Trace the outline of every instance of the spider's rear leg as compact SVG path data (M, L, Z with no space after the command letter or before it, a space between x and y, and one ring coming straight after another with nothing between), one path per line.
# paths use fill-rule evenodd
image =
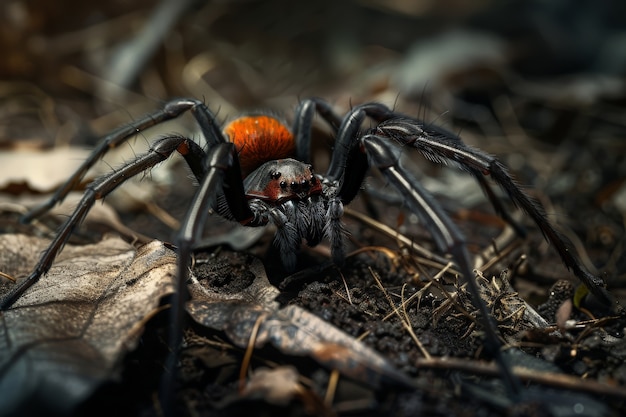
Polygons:
M166 103L162 109L147 115L132 123L117 129L103 138L89 156L63 185L59 187L51 198L39 206L34 208L21 218L22 222L27 223L41 216L65 198L69 192L76 188L90 169L111 149L119 146L133 137L151 127L161 123L178 117L187 111L191 111L208 143L212 145L226 141L215 122L215 117L205 104L198 100L192 99L177 99Z
M301 101L295 111L294 120L292 128L292 132L294 136L296 148L296 158L301 161L309 163L311 160L311 140L313 125L313 118L317 113L325 120L335 133L343 120L332 110L332 107L324 100L317 98L309 98Z
M453 158L448 159L429 146L433 142L441 142L443 147L450 153L454 153L454 149L473 149L463 143L462 139L452 132L439 126L404 117L386 120L377 127L381 133L392 138L401 144L413 147L422 152L429 160L439 163L447 161L458 162ZM496 212L503 220L513 228L518 236L526 237L527 233L526 229L510 215L484 175L484 171L473 166L461 165L462 169L466 170L474 176Z
M31 274L25 279L16 284L11 290L0 302L0 310L6 310L29 288L44 274L49 270L57 255L61 250L73 231L83 220L96 201L103 198L128 179L153 167L168 158L173 152L177 151L182 154L194 173L202 177L202 161L204 157L204 152L195 142L183 137L166 137L157 141L147 153L138 157L121 168L108 175L99 178L89 185L75 210L61 227L48 248L43 254Z

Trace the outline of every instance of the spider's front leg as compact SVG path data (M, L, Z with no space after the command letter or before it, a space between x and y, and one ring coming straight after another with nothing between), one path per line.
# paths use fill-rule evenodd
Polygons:
M439 163L448 161L457 164L474 175L480 182L497 211L501 214L504 210L493 193L489 189L484 177L488 175L504 190L514 204L519 207L531 217L538 226L546 238L555 248L566 267L572 271L595 297L608 308L620 309L606 289L605 284L601 278L595 276L586 270L570 247L569 241L552 226L542 206L525 192L514 180L508 172L505 166L494 157L479 150L464 144L458 137L442 129L431 126L427 126L416 120L408 118L394 118L386 121L378 125L374 131L377 136L394 139L401 144L414 147L424 154L426 158Z
M359 185L363 180L370 165L376 167L403 196L409 209L419 217L422 223L430 233L439 249L445 253L451 254L470 290L475 306L479 311L485 334L486 348L498 364L510 398L514 401L522 399L522 390L519 381L513 374L500 349L500 342L496 334L489 310L482 298L471 267L471 262L465 238L457 226L445 212L429 192L425 190L415 178L400 166L398 151L383 138L368 133L354 143L346 160L344 179L350 174L350 181L344 180L337 194L346 204L355 196Z
M159 391L159 396L164 415L172 415L173 407L173 392L177 371L177 365L182 337L182 333L185 310L184 306L188 296L185 285L188 279L193 249L195 245L201 238L210 211L217 206L218 195L224 195L234 218L243 223L251 221L254 217L245 197L241 176L241 171L235 147L232 143L220 143L211 148L202 162L204 174L201 178L199 186L183 221L179 232L176 238L176 245L178 249L178 256L176 290L173 296L170 309L169 336L168 344L170 348L170 352L166 360L164 373Z

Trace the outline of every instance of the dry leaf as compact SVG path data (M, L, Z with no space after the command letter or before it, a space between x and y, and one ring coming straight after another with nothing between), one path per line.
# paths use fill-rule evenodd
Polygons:
M117 366L124 354L135 347L146 319L152 315L162 298L172 292L176 261L175 253L160 242L154 241L137 249L118 238L107 238L94 245L76 246L67 245L58 257L52 268L7 311L1 312L0 344L0 408L3 414L21 413L34 409L66 414L93 392L102 383L119 375ZM49 241L23 235L0 235L0 267L4 273L18 277L29 273Z
M261 398L273 404L285 406L296 396L304 390L298 381L299 375L296 368L289 366L282 366L273 369L265 368L259 368L252 374L241 395L252 398L256 397Z

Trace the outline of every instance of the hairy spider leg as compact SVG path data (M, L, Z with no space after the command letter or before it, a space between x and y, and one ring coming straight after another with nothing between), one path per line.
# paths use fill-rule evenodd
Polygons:
M442 134L441 130L434 131L426 130L423 124L411 119L399 118L382 123L374 129L377 135L392 138L402 144L414 147L424 154L426 158L435 162L442 163L447 161L455 163L478 178L484 178L487 174L505 191L513 203L529 215L538 226L548 241L553 245L567 268L571 270L600 302L610 307L614 303L601 278L595 276L586 270L569 247L568 239L554 229L548 219L542 206L522 190L507 171L506 167L494 157L463 143L460 139Z
M481 187L484 193L489 200L496 213L500 217L513 228L517 235L523 238L527 237L527 230L509 214L509 211L505 209L501 201L496 194L482 171L474 167L461 165L461 168L467 171L473 175ZM459 148L469 148L469 146L464 144L461 138L456 134L442 127L431 124L426 125L419 120L415 122L422 123L424 129L433 140L448 141L456 142ZM407 145L405 138L400 138L399 143L403 145Z
M195 243L201 235L207 217L218 193L223 192L229 204L240 209L232 211L237 221L244 223L255 217L248 205L240 175L240 168L234 144L227 142L215 143L206 154L200 146L190 139L178 136L160 138L151 146L150 150L114 172L97 179L89 185L75 210L61 227L56 236L29 276L14 287L0 302L0 310L6 310L47 271L73 231L81 222L97 200L104 198L128 179L151 168L168 158L176 151L182 155L194 174L200 185L187 213L176 239L178 251L177 277L175 281L175 289L170 310L171 317L168 332L170 353L166 359L165 368L159 391L159 396L165 415L171 415L173 387L177 369L176 365L182 338L182 327L184 316L184 303L187 297L185 283L188 277L192 250ZM228 183L228 187L223 187L224 182Z
M215 116L202 101L191 99L176 99L165 104L162 109L147 115L131 124L123 126L103 138L89 156L64 184L59 187L51 198L41 205L31 210L21 218L22 222L27 223L41 216L66 197L68 193L77 187L90 168L111 149L120 145L145 130L162 122L176 118L186 112L191 111L210 147L215 144L226 142L215 120Z
M176 136L162 138L155 142L148 152L138 157L121 168L105 176L98 178L87 187L75 210L60 228L51 244L43 254L31 274L12 288L0 301L0 311L6 310L29 288L38 281L41 276L47 273L59 253L74 230L85 217L96 201L103 198L128 179L151 168L168 158L173 152L178 151L183 156L195 175L201 178L204 170L202 166L205 153L199 145L187 138Z

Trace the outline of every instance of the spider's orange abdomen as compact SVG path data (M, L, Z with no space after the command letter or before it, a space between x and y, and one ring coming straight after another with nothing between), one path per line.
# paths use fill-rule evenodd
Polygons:
M234 143L238 152L242 170L245 176L267 161L286 158L293 155L295 151L295 142L292 134L285 124L272 116L262 115L242 116L230 122L224 128L224 132L232 143Z

